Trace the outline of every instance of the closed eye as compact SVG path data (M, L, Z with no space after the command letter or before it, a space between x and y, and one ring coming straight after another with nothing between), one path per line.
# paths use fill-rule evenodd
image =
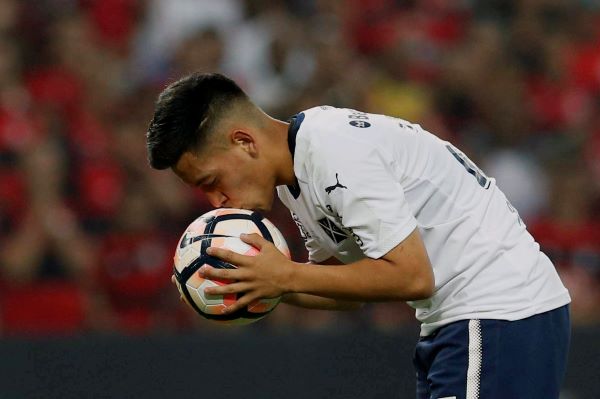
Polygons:
M200 179L196 184L197 187L209 188L214 187L215 183L216 185L217 179L215 178L208 178L204 179Z

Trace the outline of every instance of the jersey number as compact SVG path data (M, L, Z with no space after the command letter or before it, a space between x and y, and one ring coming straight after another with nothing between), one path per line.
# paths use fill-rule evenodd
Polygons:
M474 176L481 187L488 189L490 185L489 179L469 158L465 155L461 153L450 145L446 145L446 147L458 162L461 163L468 173Z

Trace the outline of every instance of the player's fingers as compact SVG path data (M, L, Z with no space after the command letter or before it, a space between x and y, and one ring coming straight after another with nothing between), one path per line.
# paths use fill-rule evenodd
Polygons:
M265 238L258 234L254 233L252 234L242 234L240 235L240 239L244 242L258 249L258 250L262 250L263 245L269 241L265 239Z
M246 259L252 257L245 256L226 249L215 247L209 247L206 251L208 255L216 257L224 261L232 264L238 266L246 264Z
M176 279L174 275L172 275L171 278L171 282L174 284L176 284Z
M238 293L247 292L250 288L250 284L246 282L237 282L221 286L217 286L209 287L205 288L204 291L205 295L217 295L234 294Z
M201 276L206 279L221 280L239 280L243 278L244 274L239 272L242 270L236 269L221 269L206 265L204 265L197 271Z
M240 298L233 304L227 307L223 310L223 314L230 314L235 312L246 307L251 303L256 300L260 298L258 295L249 293L245 295Z

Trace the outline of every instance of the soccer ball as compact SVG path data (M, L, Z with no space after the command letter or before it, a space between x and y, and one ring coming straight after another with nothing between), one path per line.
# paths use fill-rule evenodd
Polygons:
M287 244L280 231L268 220L256 212L240 209L230 208L228 209L217 209L206 213L194 220L187 228L180 239L175 252L174 261L174 273L177 287L185 302L202 316L208 319L225 323L242 325L254 322L264 317L276 307L281 298L263 299L255 301L245 308L231 314L225 315L221 313L223 309L237 300L239 294L213 295L205 295L204 291L206 287L225 285L233 282L229 280L212 280L201 277L198 272L199 268L206 264L216 268L235 268L235 266L207 254L206 249L211 246L224 248L240 254L254 256L260 251L244 242L238 237L243 233L249 234L256 233L275 244L277 248L290 259L290 254Z

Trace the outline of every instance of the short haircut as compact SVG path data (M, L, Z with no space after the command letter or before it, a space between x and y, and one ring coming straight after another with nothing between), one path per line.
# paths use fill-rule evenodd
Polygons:
M159 169L165 169L176 165L182 154L189 150L198 148L205 143L212 129L223 115L233 104L236 100L249 99L242 89L232 80L218 73L193 73L169 85L159 96L155 106L155 111L146 136L148 156L148 160L152 168Z

